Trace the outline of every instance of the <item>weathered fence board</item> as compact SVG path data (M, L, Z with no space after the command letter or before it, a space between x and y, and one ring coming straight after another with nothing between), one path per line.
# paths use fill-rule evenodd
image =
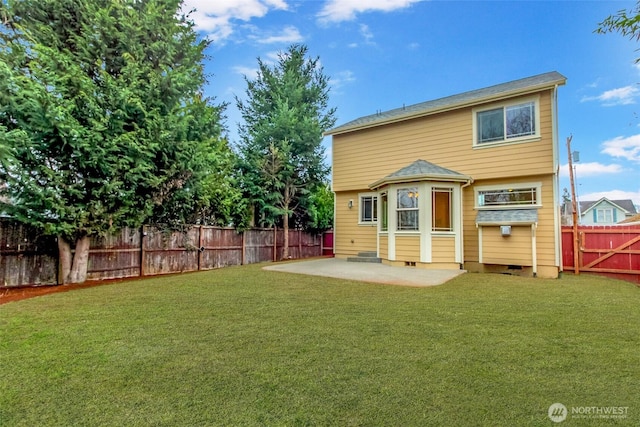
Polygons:
M88 265L87 280L96 280L134 277L138 276L140 272L140 256L141 234L140 229L124 228L118 234L102 237L95 237L91 239Z
M640 226L578 226L578 268L580 272L596 273L607 276L640 283ZM563 269L570 271L575 271L573 248L573 232L572 227L562 227Z
M200 241L200 262L199 269L203 270L243 264L243 234L239 233L234 229L227 228L207 227L200 227L201 234Z
M0 287L11 287L20 286L25 283L36 285L45 285L56 284L57 276L57 244L55 238L48 236L42 236L33 229L12 221L1 219L0 224Z
M245 240L245 251L244 264L250 264L277 259L274 254L275 248L275 233L273 229L253 229L244 232Z
M284 230L264 229L252 229L241 232L231 228L204 226L185 227L182 231L167 231L151 226L145 226L138 229L125 228L115 235L92 239L89 255L87 280L103 280L155 275L220 268L228 266L280 260L283 255ZM32 285L57 285L58 260L57 245L55 238L40 235L30 228L9 220L1 220L0 225L0 287L14 287ZM290 259L307 258L322 255L321 238L298 230L289 230Z

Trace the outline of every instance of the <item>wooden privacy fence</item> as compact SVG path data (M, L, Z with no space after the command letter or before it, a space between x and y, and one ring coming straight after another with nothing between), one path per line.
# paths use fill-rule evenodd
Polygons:
M190 226L181 231L167 232L152 226L145 226L138 229L126 228L116 235L92 239L89 255L87 280L99 280L135 277L212 269L228 266L280 260L283 252L284 231L280 229L251 229L240 233L234 229L208 226ZM13 287L29 285L48 285L59 284L57 241L52 236L41 236L33 229L9 220L0 220L0 287ZM300 230L289 230L289 254L292 259L308 258L323 255L322 236L311 235Z
M640 226L578 226L578 266L580 272L596 273L611 277L640 283ZM562 231L562 244L563 266L564 270L575 271L573 248L573 231L571 226L563 226Z

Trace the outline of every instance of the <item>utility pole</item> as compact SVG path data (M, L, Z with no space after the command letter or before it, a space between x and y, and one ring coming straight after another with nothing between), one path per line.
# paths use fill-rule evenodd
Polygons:
M573 238L573 254L574 272L576 275L580 275L579 256L578 252L579 248L578 222L577 205L574 176L571 146L572 136L567 137L568 162L570 179L572 208Z

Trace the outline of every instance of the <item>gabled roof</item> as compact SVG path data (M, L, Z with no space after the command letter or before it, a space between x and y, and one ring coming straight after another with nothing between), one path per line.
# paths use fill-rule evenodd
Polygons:
M434 100L361 117L327 131L324 135L335 135L371 127L383 125L451 110L521 95L565 84L567 78L555 71L496 85Z
M583 216L585 214L589 211L596 207L601 203L605 201L613 205L629 214L636 214L636 209L634 204L631 199L619 200L610 200L606 197L602 197L602 198L596 201L580 201L580 211Z
M457 182L468 182L473 180L470 177L424 160L416 160L416 161L382 178L369 185L372 190L388 184L395 183L404 183L408 182L432 180L436 181Z

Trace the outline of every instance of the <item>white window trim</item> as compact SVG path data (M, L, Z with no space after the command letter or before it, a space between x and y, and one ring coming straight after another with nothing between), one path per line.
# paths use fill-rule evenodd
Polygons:
M455 221L454 216L454 201L455 187L450 186L431 185L431 193L432 199L430 204L431 204L432 215L430 229L430 233L433 235L454 236L456 233ZM433 202L433 195L434 191L448 191L450 195L449 202L449 213L450 217L451 229L449 230L434 230L433 227L434 218L433 217L433 211L434 207Z
M378 194L378 234L383 235L388 235L389 231L389 202L389 194L388 189L379 193ZM382 229L383 225L383 221L382 218L384 214L383 210L384 210L382 198L386 196L387 198L387 229L385 230Z
M534 97L521 98L508 102L496 103L472 109L473 135L473 148L484 148L519 143L523 143L538 140L541 138L540 113L540 96L532 96ZM533 101L535 110L535 134L518 137L483 143L478 143L478 135L477 114L480 112L496 109L501 107L505 108L525 103Z
M376 219L371 221L362 221L362 217L364 204L363 205L362 199L366 197L376 197L375 201L376 209L379 215L379 208L378 204L379 198L379 193L375 192L370 192L366 193L358 193L358 225L365 226L377 226L378 222L377 216ZM373 210L373 203L372 208Z
M541 198L542 194L542 182L525 182L523 183L509 183L474 187L474 208L482 210L493 210L500 209L498 210L513 209L526 209L539 208L543 207ZM536 204L518 205L500 205L480 206L478 203L478 198L479 192L484 191L506 190L510 188L536 188Z
M395 201L394 215L395 217L395 234L414 235L420 235L423 225L423 221L420 217L420 212L422 212L424 208L421 204L424 196L419 196L420 192L424 190L424 186L417 183L413 184L409 183L405 185L399 185L394 188L395 196L396 194ZM399 190L410 189L415 187L418 194L418 206L415 208L398 208L398 203L397 194ZM417 213L418 229L406 229L400 230L398 227L398 213L402 211L416 211Z
M605 208L597 208L596 211L596 223L612 223L614 222L613 217L614 217L613 212L613 208L609 207ZM610 213L610 218L608 221L606 213ZM600 217L599 216L600 212L602 212L602 221L600 221Z

